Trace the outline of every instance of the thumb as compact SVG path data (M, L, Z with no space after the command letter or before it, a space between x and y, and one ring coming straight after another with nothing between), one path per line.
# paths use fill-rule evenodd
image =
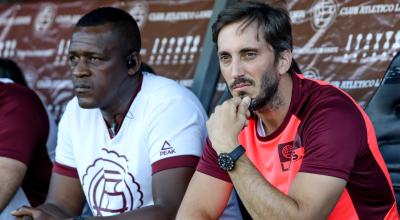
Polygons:
M32 215L31 210L31 208L26 206L22 206L22 207L16 210L11 211L11 213L10 214L15 216L18 217L26 216L30 216Z
M249 99L251 98L246 96L242 99L240 104L239 105L238 110L238 114L246 115L247 114L251 99Z

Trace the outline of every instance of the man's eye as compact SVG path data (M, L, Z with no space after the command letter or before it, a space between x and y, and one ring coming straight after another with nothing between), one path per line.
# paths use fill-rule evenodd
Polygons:
M228 62L230 58L229 56L225 55L220 55L219 58L220 61L224 63Z
M79 57L78 57L74 55L70 55L69 57L69 61L70 65L75 66L76 66L79 61Z
M100 61L101 61L101 59L97 57L89 57L89 61L92 63L96 63Z
M245 55L247 59L251 59L255 58L257 54L254 52L247 52Z

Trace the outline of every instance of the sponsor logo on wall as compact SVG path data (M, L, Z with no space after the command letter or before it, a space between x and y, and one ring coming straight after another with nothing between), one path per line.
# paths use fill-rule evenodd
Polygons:
M140 29L143 27L147 20L148 14L148 3L143 1L141 2L134 2L128 11L131 16L135 19Z
M42 5L39 9L38 13L36 16L34 24L34 33L37 34L43 34L47 32L51 27L55 19L57 11L57 8L55 4L47 3Z
M315 1L313 6L312 9L313 14L312 18L312 26L315 30L328 28L334 21L336 17L337 13L337 4L335 0L319 0Z
M322 79L318 69L316 67L312 67L310 68L309 68L303 71L303 74L305 78L307 78L315 80L320 80Z

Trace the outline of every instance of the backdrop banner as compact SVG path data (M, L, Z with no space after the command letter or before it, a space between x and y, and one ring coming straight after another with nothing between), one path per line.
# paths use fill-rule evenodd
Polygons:
M94 0L82 1L38 1L34 3L0 4L0 57L15 60L24 72L31 87L37 92L48 108L58 119L67 101L73 97L73 93L68 62L68 49L74 25L82 15L95 8L102 6L112 6L124 9L136 18L142 32L142 51L143 61L150 65L159 74L178 80L182 84L190 88L193 81L193 76L203 44L203 39L207 29L208 22L212 14L214 0L135 0ZM346 91L364 108L373 94L379 85L387 67L400 47L400 3L396 0L286 0L266 0L289 10L293 26L294 56L306 77L327 81ZM221 91L226 87L222 81L216 90Z
M144 62L148 64L158 73L177 80L190 87L209 20L211 16L214 2L210 0L171 0L131 1L109 0L82 0L80 1L47 1L31 3L9 4L0 4L0 57L12 59L21 67L30 85L38 94L44 102L49 110L59 118L67 103L73 96L70 68L68 64L68 51L70 40L75 24L80 17L91 10L103 6L112 6L127 10L137 21L142 33L142 48L141 53Z
M288 1L287 5L293 25L294 45L294 57L307 77L324 80L348 92L362 107L366 105L379 85L388 66L400 47L400 4L398 0L312 0L299 0L297 1Z

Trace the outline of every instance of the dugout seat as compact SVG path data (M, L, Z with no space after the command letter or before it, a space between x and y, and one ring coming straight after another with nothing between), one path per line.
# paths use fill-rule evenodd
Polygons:
M378 88L365 109L366 113L368 114L374 125L380 150L389 170L395 193L397 202L398 205L400 201L400 52L398 52L391 62L386 72L379 88Z

